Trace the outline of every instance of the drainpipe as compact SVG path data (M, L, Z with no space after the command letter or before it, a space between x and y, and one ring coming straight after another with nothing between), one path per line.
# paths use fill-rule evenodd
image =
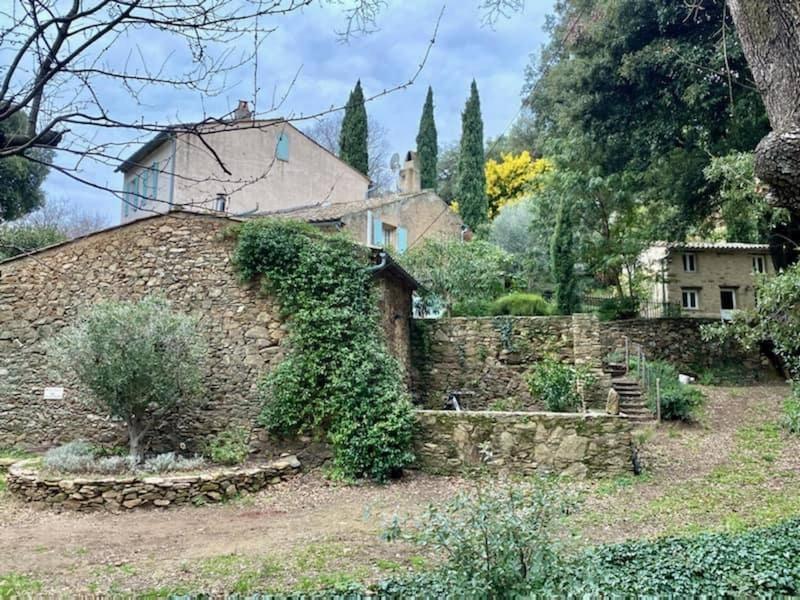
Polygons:
M382 261L378 264L366 268L369 273L373 273L383 268L387 265L388 261L388 255L385 251L382 251L378 254Z

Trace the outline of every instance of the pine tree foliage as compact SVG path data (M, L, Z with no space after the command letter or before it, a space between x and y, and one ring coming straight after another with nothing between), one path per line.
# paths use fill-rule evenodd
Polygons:
M556 285L555 296L555 302L558 312L568 315L573 313L578 306L577 282L575 276L575 260L572 219L570 206L563 199L559 204L555 229L553 235L551 247L552 274Z
M478 226L487 221L488 217L488 204L485 187L483 128L480 106L480 101L476 83L473 79L471 86L471 91L462 114L462 133L458 169L458 176L456 192L456 200L459 206L459 211L465 223L474 230Z
M367 116L361 84L359 79L349 97L345 110L340 137L340 159L367 176L369 170L368 147L368 131Z
M416 139L417 149L417 157L419 161L421 182L422 189L435 189L437 182L437 173L438 149L437 132L434 117L433 92L431 87L429 86L420 122L418 134Z

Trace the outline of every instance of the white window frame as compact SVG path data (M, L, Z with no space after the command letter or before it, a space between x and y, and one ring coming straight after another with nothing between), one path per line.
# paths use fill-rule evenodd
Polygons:
M225 212L227 208L227 203L228 199L226 195L222 194L217 194L214 201L214 210L218 212Z
M763 274L767 273L766 257L762 255L754 255L753 258L753 272L757 274Z
M687 289L683 288L685 289L681 289L681 305L682 309L687 310L700 310L699 295L699 290L695 289ZM694 300L694 306L691 306L691 302L687 300L692 297Z
M693 273L697 271L697 263L698 261L696 253L683 253L682 258L684 272L688 272ZM691 262L691 266L689 263Z

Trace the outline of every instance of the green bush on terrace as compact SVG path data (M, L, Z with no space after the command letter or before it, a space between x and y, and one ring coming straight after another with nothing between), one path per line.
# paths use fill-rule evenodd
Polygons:
M519 292L515 292L500 297L493 301L481 300L464 301L454 304L451 310L451 316L464 317L503 316L545 316L552 315L554 311L553 306L538 294Z
M349 479L365 477L384 480L414 459L410 452L413 418L410 401L404 390L399 364L389 353L380 331L366 249L339 235L323 235L311 226L290 221L259 219L238 226L234 232L238 239L234 260L245 280L262 277L264 289L275 297L289 320L288 354L261 382L263 404L262 423L275 434L322 433L334 448L334 475Z

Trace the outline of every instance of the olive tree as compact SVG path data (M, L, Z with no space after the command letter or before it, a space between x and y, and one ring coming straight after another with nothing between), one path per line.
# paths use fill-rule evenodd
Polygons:
M144 438L162 417L185 407L201 390L202 364L206 349L196 330L196 320L192 317L172 311L168 301L158 297L147 297L137 302L105 301L96 304L74 325L65 330L48 344L48 354L61 373L74 375L91 393L98 406L112 416L123 420L127 426L130 456L137 463L141 460Z

